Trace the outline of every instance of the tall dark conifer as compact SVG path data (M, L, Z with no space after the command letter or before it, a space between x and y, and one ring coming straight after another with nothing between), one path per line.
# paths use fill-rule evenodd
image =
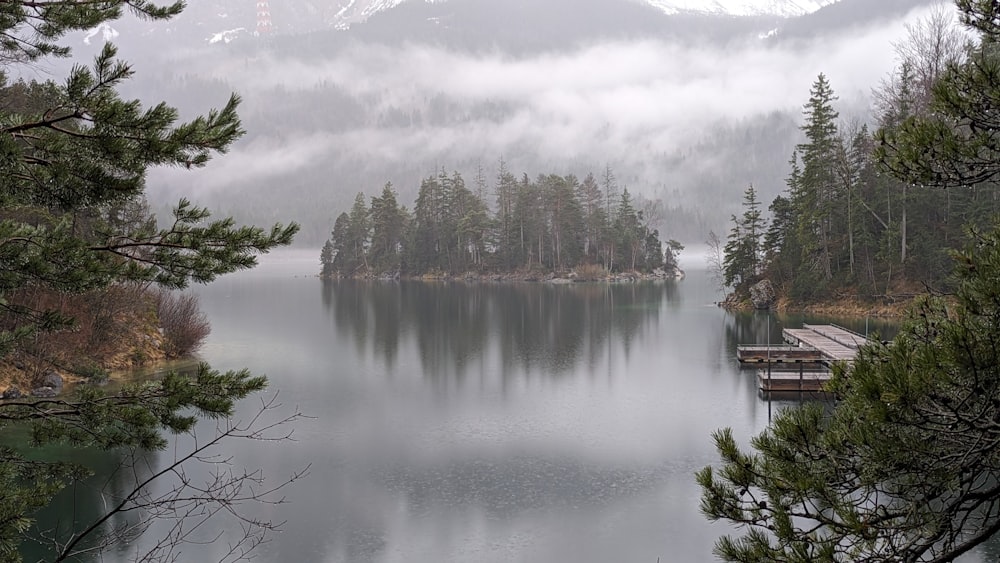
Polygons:
M762 270L762 249L766 226L764 221L755 189L752 184L745 190L742 204L744 211L740 218L732 217L733 226L724 248L723 273L723 283L747 297L749 290L749 286L758 280Z
M406 210L398 204L396 193L391 184L387 183L379 197L372 197L369 214L372 230L371 241L369 253L369 262L377 273L398 272L401 265L401 253L404 240L407 218Z
M592 173L587 175L578 188L578 196L584 221L584 240L583 255L585 261L595 263L599 260L601 239L607 228L608 219L603 202L601 189Z
M803 112L805 119L802 129L807 140L796 148L801 161L801 171L791 187L791 199L798 217L798 230L799 244L803 252L803 266L816 272L825 285L831 280L834 272L835 230L838 225L835 219L841 199L836 180L836 161L839 139L836 120L839 114L833 109L832 103L837 99L824 74L820 74L811 88L809 102L805 104Z

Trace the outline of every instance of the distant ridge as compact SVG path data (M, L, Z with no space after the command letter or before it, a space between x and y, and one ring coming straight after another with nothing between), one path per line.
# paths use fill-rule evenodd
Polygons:
M639 0L668 14L695 13L704 14L734 16L775 16L784 18L801 16L838 2L838 0Z

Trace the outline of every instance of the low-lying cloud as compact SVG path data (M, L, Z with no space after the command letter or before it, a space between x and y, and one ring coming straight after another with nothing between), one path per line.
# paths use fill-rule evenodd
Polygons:
M854 29L848 35L796 42L748 41L740 47L693 46L655 40L614 41L566 51L514 57L500 52L474 54L425 45L387 46L357 45L331 54L325 61L309 61L263 57L249 63L242 58L222 64L186 62L185 72L223 79L246 99L244 112L290 112L273 120L289 124L280 139L253 138L194 174L194 183L211 190L223 190L321 165L335 172L339 163L366 161L373 170L400 162L423 163L426 170L468 161L492 161L518 147L541 163L591 163L599 169L606 163L645 175L635 181L639 190L679 184L673 171L659 169L658 162L668 155L689 150L714 125L778 111L799 113L818 74L825 73L839 98L843 116L865 111L870 90L897 65L892 42L905 38L904 24L926 14L920 9L899 20ZM332 87L362 102L370 114L353 126L327 131L296 131L302 115L326 109L275 105L274 94L319 91ZM465 119L410 125L378 123L374 116L388 111L426 115L433 101L446 101L456 112L492 103L504 108L499 117L471 116ZM176 173L159 171L151 176L151 185L160 187L177 182ZM365 189L374 193L388 178L374 177ZM528 173L582 171L553 168ZM524 168L514 161L512 168L518 173Z

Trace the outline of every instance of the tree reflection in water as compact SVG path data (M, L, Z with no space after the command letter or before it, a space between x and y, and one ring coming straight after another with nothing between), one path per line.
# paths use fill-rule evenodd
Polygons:
M550 375L570 373L581 361L593 366L604 357L609 339L622 343L627 355L632 340L645 327L655 323L664 305L676 304L678 297L675 281L620 284L589 284L422 282L413 281L391 282L339 280L325 282L322 287L324 305L332 316L338 330L350 332L360 353L369 347L391 367L397 362L400 348L408 338L413 338L419 351L424 373L437 377L453 374L459 378L465 377L469 364L480 360L491 346L497 347L504 374L512 373L517 366L528 372L540 370Z

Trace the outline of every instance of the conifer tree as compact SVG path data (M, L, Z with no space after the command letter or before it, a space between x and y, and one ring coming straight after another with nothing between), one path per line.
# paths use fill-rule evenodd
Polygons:
M334 273L334 259L336 254L334 244L329 238L321 249L320 261L321 263L321 278L330 278Z
M599 250L602 234L606 231L608 219L602 204L602 194L593 173L587 175L578 188L578 197L583 215L585 227L584 232L584 242L583 255L588 262L597 262L599 254Z
M562 177L555 175L547 175L539 179L542 195L547 207L548 221L550 232L552 266L558 270L568 266L574 266L579 262L582 251L583 237L583 217L577 197L578 182L574 176Z
M601 253L605 268L608 272L614 270L617 258L617 243L616 234L613 225L616 215L616 210L614 206L614 202L618 187L617 182L610 165L606 165L605 171L602 177L602 187L604 191L605 207L604 213L607 221L605 230L601 237Z
M765 225L760 208L760 202L757 198L756 191L752 184L745 190L743 203L744 211L740 218L732 217L733 226L724 248L723 269L723 283L744 296L748 295L750 285L758 280L761 270L763 237L765 233Z
M350 254L348 231L349 217L346 212L340 213L335 221L330 240L332 257L331 264L331 269L339 275L349 275L352 273L347 265Z
M381 196L371 198L371 204L369 212L372 233L369 254L369 262L377 273L392 272L398 272L401 266L401 252L405 234L407 215L405 208L398 204L396 194L390 182L384 186Z
M807 140L797 147L802 163L801 174L797 177L791 193L793 203L798 214L798 235L804 255L805 266L816 270L825 282L833 278L833 231L835 227L834 215L839 195L836 188L835 164L839 140L836 121L838 115L831 103L837 99L825 75L820 74L811 89L809 101L804 107L805 123L801 126Z
M517 181L513 174L507 169L506 162L501 158L499 162L499 169L495 189L497 205L495 220L497 232L496 239L501 255L500 263L504 269L508 270L514 267L517 261L513 254L516 244L517 237L514 216L514 211L517 189Z
M354 203L348 215L348 220L346 228L346 247L347 255L344 263L347 271L352 274L362 269L367 272L368 268L367 256L371 234L371 224L368 207L366 203L364 194L359 192L355 197Z
M447 241L444 231L443 189L437 177L431 176L421 182L414 208L413 218L409 240L412 246L409 253L412 257L410 263L414 273L422 273L447 270L447 262L446 251Z
M634 271L644 237L637 212L633 205L631 196L626 187L622 192L617 209L613 228L616 236L617 244L620 253L624 253L621 259L629 261L623 263L622 268Z
M546 246L544 242L546 234L545 230L544 205L538 183L531 181L525 173L518 183L514 210L517 232L517 250L515 255L523 266L528 269L542 266Z
M19 97L20 85L4 90L0 108L0 265L0 303L17 328L0 333L0 356L28 336L73 324L56 312L17 306L15 294L28 287L64 294L103 289L121 283L156 284L173 289L210 281L222 274L252 267L257 255L290 242L298 227L294 224L266 229L237 226L231 218L212 220L208 211L182 198L164 229L140 215L135 221L120 211L141 210L147 172L152 166L203 167L213 155L223 153L244 133L236 111L240 100L235 94L221 108L182 124L175 109L163 103L149 107L121 97L118 90L134 73L108 43L90 66L76 65L63 82L29 86L29 97ZM200 417L226 418L238 400L266 386L266 379L243 371L221 373L202 365L195 376L170 375L160 380L131 384L110 392L91 387L54 399L22 399L0 403L0 421L32 423L34 441L41 445L60 442L80 447L156 449L167 445L163 433L188 431ZM60 41L70 32L88 29L130 13L141 18L161 20L181 13L183 1L160 7L147 0L111 0L99 2L14 0L0 4L0 57L5 75L15 74L25 65L40 64L45 57L69 55L70 49ZM72 537L55 537L55 560L74 558L84 551L107 549L115 542L136 540L105 523L126 511L137 516L135 531L142 531L152 513L170 514L184 500L218 507L257 497L241 489L252 478L220 475L201 490L179 483L173 497L149 498L140 482L130 494L108 505L104 516ZM25 459L9 447L0 448L0 558L18 561L17 548L31 524L33 512L48 503L56 492L86 472L71 463L50 463ZM243 519L246 535L237 545L250 545L272 526L268 522ZM219 438L253 437L255 430L230 425ZM185 541L182 533L167 543ZM162 474L180 470L179 462Z

